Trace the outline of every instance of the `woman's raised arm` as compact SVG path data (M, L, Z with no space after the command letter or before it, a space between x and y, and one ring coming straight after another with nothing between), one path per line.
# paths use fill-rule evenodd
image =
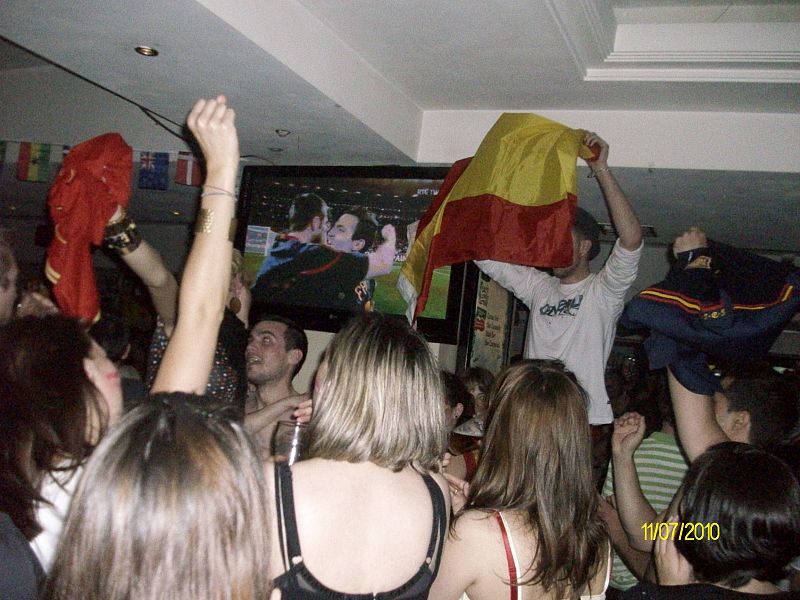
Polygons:
M195 226L195 235L182 278L179 296L177 321L151 392L178 391L200 394L204 393L212 365L219 327L222 319L229 288L232 246L231 235L236 199L234 190L239 158L238 138L234 123L235 113L228 106L224 95L214 99L198 100L188 115L187 124L199 144L205 158L207 175L201 196L201 205Z

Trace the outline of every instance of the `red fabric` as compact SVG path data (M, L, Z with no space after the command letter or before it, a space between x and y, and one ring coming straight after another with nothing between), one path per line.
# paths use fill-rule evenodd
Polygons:
M440 233L432 238L428 260L426 264L424 284L417 299L416 314L422 314L427 301L433 269L470 260L489 259L516 264L538 267L556 267L569 265L572 261L572 243L571 230L578 199L572 194L562 201L543 206L523 206L506 201L493 195L485 195L462 199L450 203L445 209ZM441 190L432 207L437 209L449 189L443 195ZM430 208L418 227L419 232L430 218Z
M66 314L91 322L99 318L99 301L90 252L91 245L98 245L102 243L105 226L118 206L127 207L129 201L132 170L132 150L118 133L109 133L91 139L73 147L66 157L48 196L49 214L55 226L55 234L48 250L47 276L54 285L54 295L60 308Z
M500 528L507 560L509 574L510 592L510 600L517 600L518 595L517 578L517 574L514 559L505 525L499 512L494 513L497 522Z

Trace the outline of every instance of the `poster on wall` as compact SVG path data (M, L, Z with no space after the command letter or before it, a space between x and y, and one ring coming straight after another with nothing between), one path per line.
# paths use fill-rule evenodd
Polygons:
M468 367L483 367L496 374L507 362L507 353L508 341L511 328L510 310L514 299L512 294L481 272L478 279L478 284L471 338L469 361Z

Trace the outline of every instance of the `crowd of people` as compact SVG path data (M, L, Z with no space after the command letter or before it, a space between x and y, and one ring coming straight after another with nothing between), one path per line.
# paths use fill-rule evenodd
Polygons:
M294 379L310 352L302 326L281 316L253 314L230 235L239 154L234 112L221 96L196 102L186 121L205 157L206 173L192 246L179 283L124 210L116 210L106 228L111 247L148 288L157 316L145 393L126 398L118 368L82 322L63 315L46 298L17 296L18 269L11 246L0 239L0 598L62 600L350 598L473 600L660 598L800 598L800 505L797 380L753 364L731 363L713 396L693 391L668 368L642 378L644 389L617 403L606 368L626 293L636 274L643 239L635 213L608 166L608 144L592 132L583 141L601 149L589 168L601 187L619 237L604 268L592 275L588 262L599 253L599 229L589 214L579 212L573 228L573 264L547 274L532 268L484 262L479 266L531 307L530 330L524 357L496 374L476 367L457 375L442 370L425 339L403 320L361 310L333 339L321 357L309 393L296 390ZM299 204L295 233L280 240L288 253L306 253L303 231L328 236L331 246L359 261L365 273L385 262L380 245L368 254L355 232L366 216L344 213L331 228L323 211L303 220ZM279 420L305 422L301 460L289 465L271 446ZM704 233L694 228L674 241L677 254L705 245ZM259 293L281 293L265 278ZM392 245L393 231L383 231L384 246Z

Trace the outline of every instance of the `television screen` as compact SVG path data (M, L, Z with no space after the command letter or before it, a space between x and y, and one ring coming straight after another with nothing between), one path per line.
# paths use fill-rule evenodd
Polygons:
M254 312L275 312L293 318L307 328L335 332L354 311L373 310L403 317L407 307L395 285L408 250L409 235L414 236L416 224L432 202L447 171L444 167L377 167L249 166L244 168L241 185L236 246L242 249L244 256L243 277L252 287ZM430 297L417 327L431 341L457 343L465 270L462 264L436 270L433 274ZM394 229L394 243L383 237L387 224ZM390 258L374 268L375 258L382 255ZM319 218L320 206L327 207L326 222ZM365 231L358 229L363 222L371 223Z

